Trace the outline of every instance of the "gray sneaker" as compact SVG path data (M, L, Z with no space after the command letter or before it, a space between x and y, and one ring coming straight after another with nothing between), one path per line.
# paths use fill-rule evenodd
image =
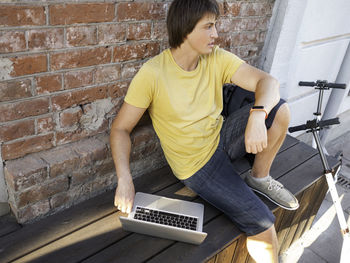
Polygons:
M279 182L275 180L269 175L267 181L260 182L252 179L251 175L247 175L245 179L246 183L255 191L263 195L276 204L281 207L288 210L296 210L299 206L298 199Z

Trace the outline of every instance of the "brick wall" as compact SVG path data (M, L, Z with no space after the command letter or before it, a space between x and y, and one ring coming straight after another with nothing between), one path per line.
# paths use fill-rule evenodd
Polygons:
M11 207L19 222L26 222L57 211L115 186L116 180L108 142L108 132L112 121L120 107L131 79L146 60L168 47L165 22L166 13L171 1L150 1L132 0L114 1L33 1L1 1L0 6L0 148ZM222 15L218 23L219 38L217 42L223 47L234 52L251 64L256 65L262 49L272 11L274 0L253 0L251 1L219 1ZM132 170L135 177L166 164L148 117L144 117L133 133Z

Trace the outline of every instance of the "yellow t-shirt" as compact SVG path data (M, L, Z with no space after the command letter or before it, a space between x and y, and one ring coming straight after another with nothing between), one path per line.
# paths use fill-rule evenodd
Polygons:
M142 108L148 108L152 123L159 138L166 158L173 172L180 180L187 179L207 163L215 151L219 142L220 132L223 120L221 113L223 107L222 88L224 83L230 83L230 79L238 68L244 61L233 54L216 46L210 54L200 56L198 64L195 70L189 72L184 70L176 64L169 48L146 62L133 79L129 87L125 100L128 104Z

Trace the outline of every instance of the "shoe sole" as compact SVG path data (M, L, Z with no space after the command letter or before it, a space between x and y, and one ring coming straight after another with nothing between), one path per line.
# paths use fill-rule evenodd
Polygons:
M252 190L264 196L272 202L277 205L287 210L295 210L299 208L299 204L298 202L298 206L294 208L288 207L285 206L277 202L264 193L260 191L249 186Z

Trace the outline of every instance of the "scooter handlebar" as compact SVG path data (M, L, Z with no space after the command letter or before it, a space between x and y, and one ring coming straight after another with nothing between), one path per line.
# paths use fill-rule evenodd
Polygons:
M309 82L305 81L301 81L297 84L300 86L321 87L319 86L326 88L331 88L344 89L346 88L346 84L336 83L329 83L325 81Z

